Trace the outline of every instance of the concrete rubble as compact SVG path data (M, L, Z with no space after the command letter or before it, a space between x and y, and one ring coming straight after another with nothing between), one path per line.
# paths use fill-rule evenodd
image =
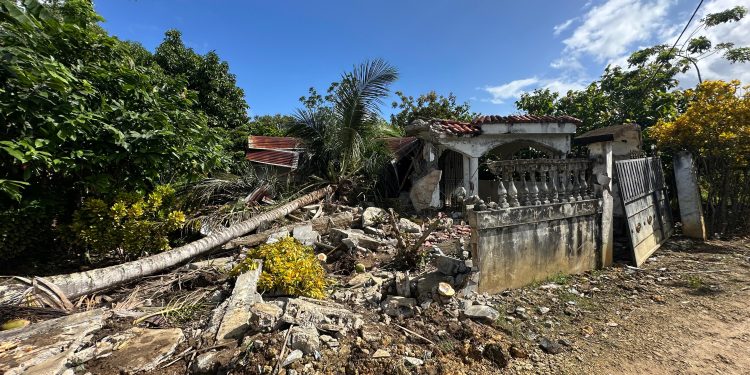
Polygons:
M0 334L0 373L17 374L43 369L51 374L84 374L91 369L124 373L147 373L178 362L190 374L216 374L240 367L256 373L314 374L329 371L337 373L383 372L386 365L418 373L473 373L465 370L475 365L478 373L490 373L510 367L540 363L546 358L574 351L569 338L557 334L564 320L580 319L588 314L586 303L604 287L598 278L588 276L577 284L548 280L530 289L489 294L475 292L475 270L468 240L471 229L461 221L462 214L441 216L437 231L429 235L421 248L425 255L421 266L407 270L390 265L399 248L397 232L407 244L417 240L430 223L416 217L398 219L393 229L389 212L374 206L361 210L352 227L318 231L308 224L291 226L268 237L269 244L289 235L323 255L331 278L329 298L321 300L261 293L257 288L263 265L237 276L234 282L224 276L217 282L204 282L214 288L203 298L211 307L187 324L172 328L156 315L135 326L119 327L110 332L101 330L110 321L143 316L135 313L102 309L71 315ZM237 263L236 256L189 263L184 269L223 275ZM617 330L620 323L609 320L597 327L579 327L584 335L597 335L601 330ZM309 208L308 216L318 212L318 208ZM655 296L649 301L663 301L663 296ZM666 271L658 276L665 280L669 277ZM642 278L634 270L630 278ZM657 283L657 275L648 282Z

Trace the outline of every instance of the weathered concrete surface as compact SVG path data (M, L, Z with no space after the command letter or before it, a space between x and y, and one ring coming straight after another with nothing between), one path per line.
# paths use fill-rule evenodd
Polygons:
M165 329L149 329L134 327L112 336L111 341L115 343L112 354L99 360L98 366L105 368L115 368L120 369L120 373L128 374L155 370L160 364L169 358L175 351L178 345L184 341L185 337L181 329L177 328Z
M613 165L614 161L613 150L613 145L611 141L593 143L588 145L590 158L594 159L592 171L596 196L601 196L602 203L601 206L602 213L601 218L601 267L610 267L613 263L614 241L614 229L613 218L614 212L613 179Z
M684 151L676 154L673 162L682 227L682 231L685 236L706 241L706 232L696 172L692 155L688 152Z
M250 307L254 304L263 300L257 290L257 283L262 271L262 262L258 260L256 262L257 266L255 270L248 271L238 276L235 285L233 292L228 301L227 307L218 330L216 338L217 341L232 339L240 339L249 328L248 323L251 314Z
M68 358L77 350L86 344L89 339L87 336L100 329L111 313L103 308L71 315L33 324L24 328L4 332L0 332L0 353L0 372L7 375L18 374L60 374L67 368Z
M543 280L558 273L579 273L596 268L600 257L598 232L601 203L597 198L569 203L553 204L488 211L468 211L469 222L472 227L472 249L473 265L478 269L479 275L477 289L479 293L496 293L509 288L520 287L536 281Z
M410 197L412 204L417 211L421 211L431 208L436 208L440 207L439 192L439 183L442 175L442 171L437 169L429 172L424 176L415 181L410 191Z

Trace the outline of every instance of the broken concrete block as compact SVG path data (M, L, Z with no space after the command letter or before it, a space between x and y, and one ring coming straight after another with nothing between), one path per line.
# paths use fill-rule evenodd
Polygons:
M291 348L301 350L304 354L311 355L317 352L320 353L320 338L317 329L311 326L306 327L297 326L290 328L289 344Z
M361 316L350 311L342 305L333 302L302 297L296 298L284 298L277 300L285 303L284 312L281 319L283 322L303 326L311 325L322 331L329 331L345 333L349 330L354 330L359 329L363 323Z
M69 362L68 358L81 348L88 344L92 333L99 330L107 319L111 316L110 312L103 309L98 309L31 324L23 328L0 332L0 343L12 343L11 347L0 351L0 372L7 375L16 374L55 374L63 372Z
M330 238L333 244L340 243L345 239L349 239L354 246L359 246L371 250L376 250L387 243L383 241L367 235L360 231L339 229L334 228L329 231Z
M396 294L403 297L412 297L411 284L411 279L408 272L395 272L395 280Z
M383 222L386 220L388 213L383 209L376 207L367 207L362 214L362 226L365 227L373 226Z
M465 261L443 255L438 255L433 258L432 262L441 274L452 276L459 274L468 272Z
M455 281L453 277L449 276L437 271L433 271L422 275L415 280L416 284L416 295L421 302L434 299L432 298L437 292L438 285L442 282L453 285Z
M248 322L251 314L250 307L257 302L262 302L262 298L257 291L257 283L262 271L262 261L256 260L256 269L244 273L238 276L232 294L229 298L226 310L224 314L216 336L217 341L232 339L240 339L249 327Z
M294 363L303 358L304 354L301 350L293 350L285 359L282 364L282 367L286 367Z
M416 180L413 184L409 194L412 204L417 211L421 211L432 208L440 208L439 184L442 174L442 170L432 170L422 177Z
M251 330L258 332L270 332L276 330L280 323L280 319L283 314L283 310L278 306L274 304L260 302L252 305L249 310L250 312L250 317L248 322Z
M398 296L388 296L382 304L383 312L387 315L395 317L399 316L406 317L410 317L414 315L414 310L417 304L417 302L414 298L410 298Z
M306 225L298 226L294 228L293 227L292 236L305 246L314 246L315 242L320 241L320 233L314 230L312 224L308 224Z
M462 312L465 316L475 320L490 324L496 321L500 317L500 313L496 310L488 306L484 305L471 305Z
M401 232L410 233L421 233L422 229L420 225L413 222L405 218L400 218L398 223L399 229Z
M177 328L165 329L149 329L134 327L111 336L111 341L116 342L112 354L99 360L108 362L106 367L119 368L121 373L135 373L153 371L160 364L174 353L178 345L184 341L185 337L181 329Z

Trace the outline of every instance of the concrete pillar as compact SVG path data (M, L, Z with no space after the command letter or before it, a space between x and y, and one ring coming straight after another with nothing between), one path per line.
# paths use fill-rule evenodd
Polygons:
M469 160L470 182L470 186L471 190L466 189L470 196L478 195L479 191L479 182L478 177L479 170L478 172L479 166L478 157L470 157Z
M470 157L463 155L463 160L462 164L463 170L463 184L465 189L467 193L467 198L471 196L471 186L470 188L471 180Z
M589 143L590 157L594 160L593 173L595 188L601 191L602 201L602 211L601 234L602 238L601 255L601 259L600 263L602 267L610 267L613 263L614 237L613 215L614 201L612 193L613 164L612 141Z
M692 156L689 152L683 151L676 154L673 162L682 227L682 231L685 236L706 241L706 232L697 177Z

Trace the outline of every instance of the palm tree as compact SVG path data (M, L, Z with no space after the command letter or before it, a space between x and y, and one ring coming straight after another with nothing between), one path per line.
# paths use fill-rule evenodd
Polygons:
M295 116L295 123L289 128L289 135L295 136L304 140L308 153L306 167L310 173L319 177L327 182L342 185L360 184L365 181L374 182L373 178L362 178L375 176L389 159L389 155L380 138L389 134L389 127L384 125L380 111L380 106L389 93L389 85L398 78L397 69L382 60L366 61L343 75L340 82L334 88L329 98L330 106L320 106L298 110Z

